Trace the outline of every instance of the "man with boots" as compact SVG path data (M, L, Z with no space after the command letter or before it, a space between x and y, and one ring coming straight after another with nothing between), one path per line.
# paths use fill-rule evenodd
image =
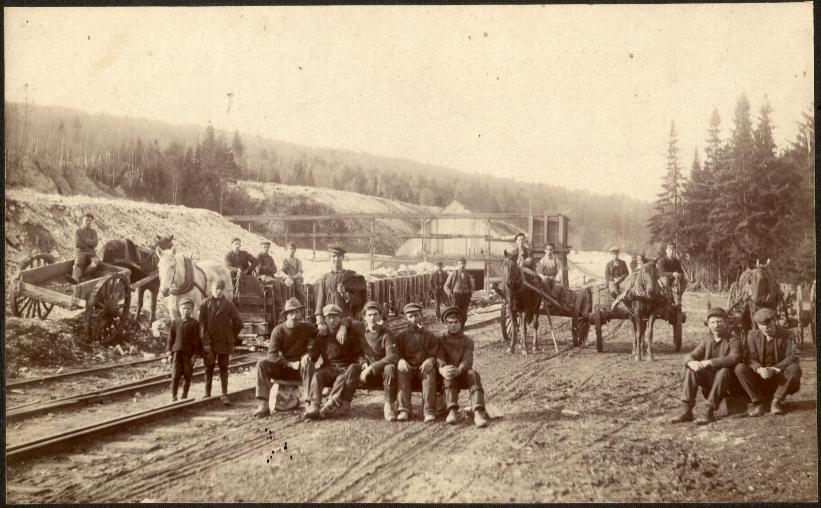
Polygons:
M264 417L270 415L269 398L273 380L288 380L301 381L302 401L310 402L310 384L314 369L314 363L310 358L308 348L311 341L316 337L317 331L316 327L310 323L303 321L303 312L304 306L295 298L291 298L286 303L283 311L285 322L275 327L271 334L268 352L266 358L258 362L256 367L257 377L256 397L258 401L258 406L252 415L256 417Z
M714 307L708 312L707 321L710 333L685 359L683 391L684 412L672 420L672 423L693 421L693 410L699 386L706 400L706 413L696 421L696 425L704 425L715 421L714 413L728 389L732 379L733 368L741 358L741 346L737 338L728 330L726 313L722 308Z
M344 284L347 280L356 275L355 271L343 269L343 262L346 251L341 245L331 244L328 248L330 254L331 270L321 278L317 286L315 316L317 325L321 333L324 327L323 310L327 305L334 305L341 309L343 317L352 316L352 309L358 308L362 303L360 297L354 293L348 291Z
M784 414L783 401L786 396L798 392L800 385L801 372L793 334L776 323L776 313L770 308L759 308L753 317L758 329L751 330L747 335L745 361L735 366L735 373L740 383L749 396L753 404L748 413L752 418L765 414L762 404L766 398L771 398L770 411L773 415Z
M457 264L457 270L450 273L445 285L445 290L453 303L460 311L463 328L465 323L474 287L473 277L465 270L466 264L466 258L460 258Z
M91 227L94 218L91 213L85 213L81 219L81 227L75 231L75 258L70 279L73 284L77 284L81 282L82 277L96 268L101 262L96 253L96 248L98 244L98 238L97 231Z
M405 316L408 321L408 326L396 336L396 342L399 355L398 368L398 421L407 421L411 419L411 398L413 382L417 380L421 380L424 418L425 423L435 421L436 417L436 357L438 356L439 342L429 331L422 326L422 307L415 303L408 303L403 309Z
M442 319L448 330L441 337L438 358L439 372L443 377L448 414L446 418L446 424L458 424L458 397L460 389L469 389L474 418L474 423L478 428L486 427L489 419L484 406L484 394L479 373L472 369L474 346L473 340L462 333L459 310L452 306L445 309L442 315Z
M605 273L605 283L612 297L616 298L621 291L620 285L629 274L629 270L625 261L619 258L619 248L615 246L610 246L608 250L613 258L606 264Z
M171 388L172 396L172 401L177 401L177 395L180 381L183 380L182 399L187 399L192 376L193 362L192 355L200 353L200 333L198 321L191 317L194 305L190 297L182 297L179 302L178 306L181 318L173 320L168 333L167 348L168 354L172 355L173 367L173 372Z
M216 362L219 366L221 387L220 399L225 406L231 404L227 396L228 390L228 372L229 356L234 350L236 339L243 326L242 320L235 305L223 295L225 284L224 279L218 279L211 284L211 295L201 302L199 310L200 333L203 349L206 369L205 378L205 397L211 397L212 380Z
M315 371L311 384L312 396L310 406L303 415L304 419L324 419L335 413L343 416L349 412L352 399L359 382L361 367L357 361L360 354L359 338L355 330L350 330L344 338L338 338L338 332L343 315L343 311L338 305L328 304L323 309L325 329L320 331L309 349L312 361L316 361L321 357L323 361L322 367ZM321 405L323 387L332 386L330 394L325 404Z
M394 336L389 328L378 323L382 317L382 311L380 305L374 301L368 301L363 308L365 322L351 321L348 327L353 329L355 334L359 337L361 351L359 361L361 369L359 386L381 382L384 390L384 403L383 414L386 421L395 421L397 417L396 409L397 385L397 371L398 353Z
M449 300L444 288L449 274L443 270L443 264L441 261L437 263L437 269L432 275L431 280L433 287L435 304L436 306L436 316L438 320L441 314L440 313L441 304L449 305Z

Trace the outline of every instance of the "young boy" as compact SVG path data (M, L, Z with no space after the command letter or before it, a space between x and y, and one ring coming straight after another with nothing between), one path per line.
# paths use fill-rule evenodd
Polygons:
M92 213L86 213L82 218L82 226L75 231L75 259L72 271L71 282L75 284L79 283L84 275L90 272L98 266L100 261L96 254L96 248L98 244L98 236L96 231L91 226L94 219Z
M171 387L172 401L177 401L177 395L180 379L183 379L182 399L187 399L192 376L192 354L199 352L200 342L199 323L191 317L194 305L192 300L188 297L183 297L179 303L179 311L182 318L173 320L168 334L167 349L169 356L173 356L173 374Z

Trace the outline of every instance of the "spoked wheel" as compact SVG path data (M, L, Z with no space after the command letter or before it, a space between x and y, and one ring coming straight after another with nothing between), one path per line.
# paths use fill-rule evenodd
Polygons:
M506 343L510 343L513 335L513 322L511 317L512 313L509 307L509 303L503 303L501 307L501 328L503 337Z
M19 288L15 287L13 292L12 305L12 311L14 316L19 317L45 319L52 310L54 305L24 296L19 294ZM54 263L54 258L48 254L42 253L27 258L20 266L20 272L35 268L39 268Z
M125 275L118 273L109 277L93 291L87 302L86 316L87 322L87 331L89 339L94 342L99 342L104 345L114 340L119 334L129 317L131 292L129 281Z
M683 319L682 310L677 307L673 307L674 311L673 328L673 338L675 350L676 352L680 352L682 344L682 335Z
M579 319L575 317L571 317L571 333L573 346L576 347L580 345L581 341L578 333L579 323Z
M603 351L602 321L600 312L597 310L591 314L593 324L595 328L596 338L596 349L599 353Z
M578 342L580 346L583 346L586 342L589 335L590 325L589 321L583 317L576 318L577 328L577 332Z

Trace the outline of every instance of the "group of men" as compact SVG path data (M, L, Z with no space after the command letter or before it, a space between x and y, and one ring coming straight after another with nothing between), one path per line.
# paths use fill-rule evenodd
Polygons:
M668 243L665 248L665 254L655 261L657 271L662 288L676 305L680 305L680 298L687 285L687 281L681 261L676 257L673 243ZM642 265L648 261L644 254L633 254L629 268L625 261L619 258L620 250L615 246L610 246L608 250L612 259L605 265L605 283L610 294L615 298L621 293L622 289L621 285L628 275L640 269Z
M440 315L448 330L437 338L422 323L422 307L415 303L406 304L403 311L408 324L396 334L383 323L383 310L376 301L367 301L362 308L363 321L355 320L351 309L358 307L357 297L345 287L344 281L349 271L342 268L345 251L336 244L329 248L332 268L319 282L315 315L316 324L303 320L305 307L295 297L286 302L283 312L285 320L272 331L267 357L257 364L257 407L253 416L264 417L270 414L269 398L273 383L280 381L295 381L301 384L300 397L307 407L303 416L307 420L317 420L347 414L357 389L361 387L384 390L383 416L388 421L407 421L412 419L411 393L416 386L421 388L423 402L422 413L425 422L436 421L436 395L440 387L444 392L448 412L446 423L458 424L458 393L460 389L469 389L475 425L482 428L490 421L484 407L483 390L479 374L473 368L473 340L463 334L464 312L457 306L447 306ZM446 279L445 285L456 302L465 302L460 295L474 291L472 281L461 262L459 269ZM330 394L323 400L324 388L330 388ZM463 292L460 283L468 290Z
M261 242L261 250L255 257L246 251L241 249L241 238L234 237L231 243L231 249L225 256L225 266L232 270L240 272L241 275L256 275L263 284L272 282L278 270L274 259L269 253L271 242L266 240ZM302 303L306 300L302 289L303 275L302 261L295 255L297 246L292 240L286 244L286 255L281 262L282 272L286 284L294 287L295 295Z

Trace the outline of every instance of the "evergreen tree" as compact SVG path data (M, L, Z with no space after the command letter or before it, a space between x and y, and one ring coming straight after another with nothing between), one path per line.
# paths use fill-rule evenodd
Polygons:
M682 193L684 182L682 171L678 158L678 140L674 122L671 122L668 145L666 171L662 185L662 192L658 194L655 206L655 213L648 221L651 237L651 242L657 242L664 243L672 240L678 246L678 236L683 226Z

